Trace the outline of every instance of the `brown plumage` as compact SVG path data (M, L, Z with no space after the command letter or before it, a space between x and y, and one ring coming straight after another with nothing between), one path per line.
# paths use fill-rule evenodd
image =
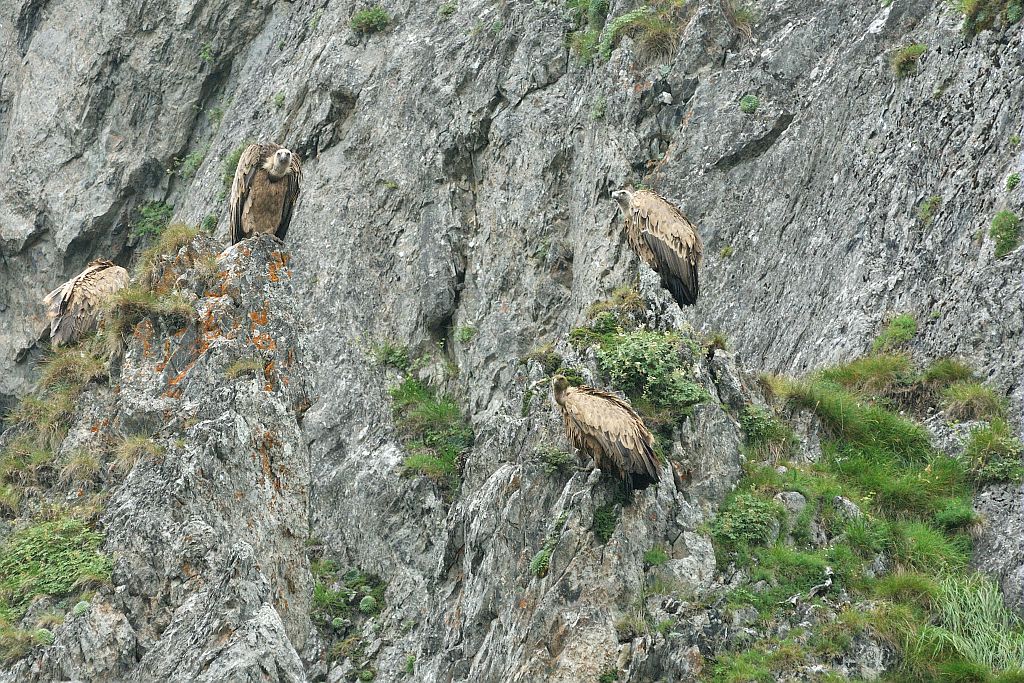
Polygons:
M673 205L651 190L634 190L630 184L624 189L611 193L624 213L626 235L632 249L660 276L662 284L668 290L679 305L693 305L697 300L699 289L698 275L702 259L703 245L695 226Z
M598 468L615 476L634 489L643 489L659 480L659 463L654 450L654 439L641 418L626 401L610 393L586 386L570 387L565 376L556 375L553 379L554 398L562 414L567 436L573 447L590 455Z
M285 238L300 189L302 172L298 156L287 149L273 143L249 145L239 158L232 185L229 205L231 240L233 244L259 233L273 234L280 240Z
M109 296L128 285L129 281L128 272L123 268L105 260L96 260L89 263L85 270L47 294L43 300L50 323L50 336L53 346L59 346L79 339L94 325L102 304Z

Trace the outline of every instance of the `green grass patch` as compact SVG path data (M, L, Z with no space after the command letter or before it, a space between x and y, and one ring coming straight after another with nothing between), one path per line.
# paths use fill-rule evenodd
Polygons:
M1015 188L1019 186L1021 181L1021 175L1017 172L1012 172L1007 178L1005 186L1008 192L1012 192Z
M1020 237L1020 218L1013 212L1006 209L997 213L992 222L989 232L990 236L995 242L995 257L1000 258L1012 251L1018 246Z
M414 378L407 378L391 391L395 421L410 453L404 463L406 469L427 476L445 487L448 493L454 494L460 484L460 472L459 457L471 447L473 440L473 430L462 416L460 408L451 398L437 395L435 391Z
M894 55L891 63L894 74L899 78L904 78L915 75L918 70L919 59L927 51L927 45L919 43L915 43L906 46L898 50Z
M779 503L747 491L742 491L729 496L710 525L711 536L717 548L729 554L746 551L753 547L766 545L774 542L781 525L785 518L785 512Z
M375 361L380 365L384 367L390 367L403 372L407 372L411 366L411 361L409 352L407 347L389 341L385 341L375 345L372 349L372 354Z
M1014 24L1020 21L1024 13L1024 4L1019 0L956 0L955 4L964 16L962 30L965 35L972 38L981 32L993 28L997 18L1002 17L1004 24Z
M1011 430L1007 420L998 416L986 425L973 428L965 446L964 457L973 479L979 486L1000 482L1020 483L1024 478L1024 467L1021 462L1021 456L1024 449L1020 440Z
M109 580L112 567L112 561L98 551L103 539L102 534L91 529L81 521L71 518L61 518L54 520L41 522L15 532L6 541L0 554L0 618L10 619L20 617L35 597L43 595L60 598L84 586L103 583Z
M947 386L942 393L942 404L950 417L956 420L986 420L1002 416L1005 411L1005 400L993 390L978 382L972 382L958 381Z
M206 149L193 151L182 159L176 159L176 172L183 180L192 180L205 159L206 153Z
M927 461L931 453L931 446L926 430L913 421L866 402L835 384L821 380L804 381L790 384L789 401L797 406L811 410L818 415L833 437L859 447L888 451L906 461L921 462Z
M944 387L956 382L964 382L971 381L974 377L973 371L967 364L960 360L952 358L939 358L923 371L921 379L926 383L940 387Z
M169 325L183 327L197 320L198 316L192 303L177 292L157 293L136 285L130 285L115 293L107 302L107 323L104 331L109 349L118 348L138 323L147 318L161 320Z
M655 567L663 565L670 559L668 553L660 546L656 545L644 553L643 559L646 565L651 567Z
M168 226L173 215L174 207L166 203L157 201L143 203L137 208L136 215L132 223L133 235L137 238L159 235Z
M927 198L919 205L917 215L919 220L926 226L931 224L935 216L941 208L942 202L941 196L937 195L932 195ZM915 63L915 71L916 69L916 61Z
M370 34L382 31L391 23L391 18L388 12L378 5L355 12L351 21L351 27L359 33Z
M747 94L739 99L739 107L742 113L749 115L755 114L760 105L758 96L751 94Z
M792 451L797 441L792 429L765 407L754 405L747 405L741 417L740 423L744 433L746 445L750 448L753 454L760 460L778 461L786 458Z
M872 353L878 353L889 352L905 345L912 340L916 334L918 326L915 318L909 314L901 314L896 316L872 343Z

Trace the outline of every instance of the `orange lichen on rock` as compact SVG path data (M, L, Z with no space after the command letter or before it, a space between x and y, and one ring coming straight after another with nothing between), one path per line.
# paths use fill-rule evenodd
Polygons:
M150 319L145 319L137 325L133 331L133 336L138 339L142 347L142 354L144 358L148 358L152 356L152 347L151 340L153 336L153 328Z
M272 282L279 282L282 274L285 277L291 277L290 269L287 268L287 262L289 258L289 254L279 251L275 251L270 253L270 260L268 263L268 279Z
M272 351L276 349L276 341L269 334L259 333L252 336L253 345L260 350L268 351Z
M254 325L266 325L269 317L269 306L268 302L264 302L262 310L258 311L251 311L248 316Z

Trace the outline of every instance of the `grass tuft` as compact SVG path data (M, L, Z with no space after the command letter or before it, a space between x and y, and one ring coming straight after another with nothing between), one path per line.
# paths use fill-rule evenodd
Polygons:
M138 462L144 458L156 459L164 455L164 448L153 441L151 437L140 435L134 435L122 439L113 450L113 468L125 474L136 466Z
M399 385L391 389L395 420L410 452L404 463L406 469L425 475L443 485L449 493L454 494L460 484L460 468L459 459L473 444L473 430L462 416L460 408L450 397L437 396L435 391L414 378L407 378Z
M739 107L742 113L750 115L755 114L760 105L758 96L751 94L745 94L739 101Z
M147 318L161 319L172 325L184 326L196 320L197 314L191 302L176 292L158 294L135 285L121 289L107 301L107 323L105 332L108 336L109 344L115 349L137 324Z
M227 366L224 371L225 377L233 380L243 375L254 374L263 374L265 365L263 361L258 358L247 357L237 359Z
M872 353L879 353L889 352L906 344L913 339L917 331L917 321L911 314L901 314L896 316L872 343Z
M897 51L892 59L892 68L895 75L899 78L904 78L915 75L918 70L918 63L920 58L927 49L927 45L919 43L915 43L906 46Z
M1000 258L1012 251L1018 246L1020 237L1020 220L1014 212L1007 210L1003 210L996 214L991 224L989 233L995 243L995 257Z
M1020 440L1011 430L1006 420L997 416L987 425L973 428L965 446L964 457L973 479L979 486L999 482L1020 483L1024 478L1024 465L1020 462L1024 448Z
M754 405L747 405L741 417L740 423L745 435L745 442L759 460L768 460L772 462L777 462L784 459L792 452L797 440L791 428L775 416L769 409Z
M352 28L360 33L367 34L375 33L383 30L388 26L391 21L391 17L386 10L379 6L374 6L356 12L353 16L351 22Z
M993 390L978 382L968 381L958 381L947 386L942 393L942 403L949 416L956 420L985 420L995 418L1003 415L1005 410L1005 401Z
M174 207L163 202L152 201L145 203L138 207L135 218L132 223L133 235L137 238L160 235L167 227L173 215Z

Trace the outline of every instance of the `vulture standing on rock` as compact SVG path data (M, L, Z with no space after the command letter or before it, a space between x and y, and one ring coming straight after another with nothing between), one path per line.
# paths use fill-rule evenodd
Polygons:
M45 296L43 302L47 309L47 316L50 321L50 336L53 347L60 346L79 339L93 327L103 301L111 295L129 284L129 274L125 269L107 260L94 260L79 274L58 287Z
M289 150L273 143L261 144L256 143L248 146L239 158L232 185L229 205L231 238L233 244L259 233L274 234L280 241L285 238L299 193L302 173L298 156Z
M573 447L590 455L599 469L612 474L634 489L643 489L659 480L659 463L654 450L654 438L640 417L626 401L610 393L586 386L570 387L565 376L555 375L552 384L555 400L562 414L567 436Z
M628 184L625 189L613 192L612 196L618 203L624 214L626 235L632 249L660 276L662 284L669 291L680 306L694 304L698 296L698 275L702 259L703 245L695 227L676 207L651 190L636 190Z

